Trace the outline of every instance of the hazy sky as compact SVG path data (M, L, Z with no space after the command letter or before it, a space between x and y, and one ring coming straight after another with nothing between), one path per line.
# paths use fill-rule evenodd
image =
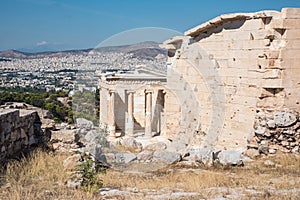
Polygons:
M158 27L175 30L179 32L183 32L193 27L221 14L237 12L253 12L263 10L280 10L284 7L300 7L300 0L210 0L135 0L27 0L1 0L0 9L0 50L12 49L31 48L49 45L57 48L68 49L88 48L97 46L100 42L115 34L134 28L151 27Z

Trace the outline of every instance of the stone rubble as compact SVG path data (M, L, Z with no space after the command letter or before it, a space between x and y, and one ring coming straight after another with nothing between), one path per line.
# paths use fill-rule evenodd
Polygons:
M84 125L76 126L82 128L72 129L70 130L65 128L62 130L52 131L52 137L50 142L55 150L60 151L78 152L92 156L95 161L104 163L108 166L112 166L120 164L138 163L139 162L144 163L155 162L163 163L167 165L181 162L198 167L199 163L210 166L216 163L223 165L243 165L243 155L238 151L230 150L213 150L208 148L190 147L186 147L186 144L181 144L177 141L176 143L169 142L165 143L162 138L158 139L162 141L153 140L153 142L147 142L144 147L139 140L130 137L120 138L112 142L108 142L105 138L105 131L96 128L90 125L92 123L87 120L81 120Z
M254 128L248 141L248 149L257 149L259 153L264 154L274 154L278 151L285 153L299 153L300 139L300 127L299 114L298 112L286 109L284 110L259 109L257 113Z

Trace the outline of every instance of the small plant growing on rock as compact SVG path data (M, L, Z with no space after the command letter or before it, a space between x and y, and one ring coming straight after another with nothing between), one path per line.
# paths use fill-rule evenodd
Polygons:
M105 168L104 168L99 164L95 163L95 162L93 159L89 158L87 158L83 163L79 165L82 181L81 185L84 190L90 192L96 192L103 186L103 182L101 179L97 178L97 174L102 172L103 173L105 172Z

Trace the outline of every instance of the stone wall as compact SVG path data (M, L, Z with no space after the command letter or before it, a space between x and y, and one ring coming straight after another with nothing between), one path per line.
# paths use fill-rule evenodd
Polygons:
M265 108L273 109L278 108L288 108L299 112L300 82L299 76L300 72L300 9L284 8L281 12L275 11L264 11L256 13L244 13L221 15L186 32L184 36L172 38L164 43L164 47L169 49L169 60L168 87L174 91L180 100L179 104L172 106L180 111L181 116L176 132L184 132L190 139L189 144L201 144L205 146L212 146L219 149L247 147L247 136L252 132L256 115L258 109Z
M39 136L41 132L41 124L40 119L36 111L26 110L5 109L0 111L0 146L1 152L0 157L0 161L5 161L5 159L16 156L22 151L37 143L37 136Z

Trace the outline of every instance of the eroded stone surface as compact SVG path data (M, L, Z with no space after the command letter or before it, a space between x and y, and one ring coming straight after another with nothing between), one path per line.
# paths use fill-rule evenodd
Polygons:
M128 163L137 159L136 155L132 153L128 152L123 152L125 153L116 153L115 156L116 156L115 158L115 162L118 163Z
M274 120L276 124L280 127L286 127L290 126L296 122L297 120L297 116L295 114L288 112L278 112L274 114Z
M143 151L138 154L137 155L137 159L141 161L150 161L153 157L153 152L149 150L147 150L147 149Z
M153 155L153 159L159 161L163 162L167 164L172 164L177 162L181 160L181 155L177 153L173 152L163 151L155 151Z
M77 128L86 129L86 130L90 130L94 127L92 122L83 118L77 118L76 121Z
M242 155L233 150L224 150L226 151L221 151L218 156L219 162L224 165L243 165L243 160L241 156Z
M121 142L121 144L123 147L133 149L137 151L141 151L143 147L141 143L136 141L134 138L124 138Z

